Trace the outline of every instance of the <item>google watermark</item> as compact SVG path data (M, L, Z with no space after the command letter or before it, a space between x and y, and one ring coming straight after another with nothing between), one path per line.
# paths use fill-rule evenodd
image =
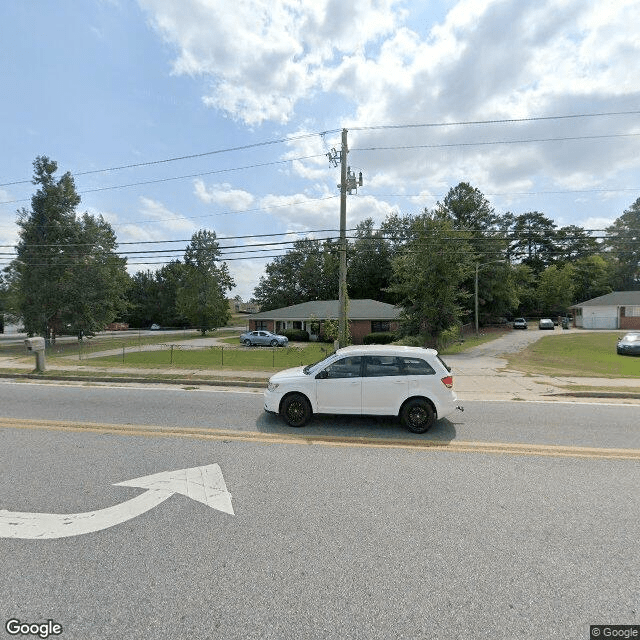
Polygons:
M631 639L636 639L640 640L640 625L590 625L590 640L599 640L612 638L628 640Z
M44 640L52 636L57 636L63 634L63 629L61 624L57 623L50 619L45 622L29 623L31 622L24 622L14 618L6 621L5 628L8 634L14 636L36 636Z

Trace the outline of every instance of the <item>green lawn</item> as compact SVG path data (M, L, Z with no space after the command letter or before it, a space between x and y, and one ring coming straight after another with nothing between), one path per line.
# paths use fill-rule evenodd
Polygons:
M226 368L240 370L256 370L283 369L317 362L333 352L332 346L318 343L311 343L304 346L294 346L283 348L256 347L248 349L244 348L227 348L220 346L193 349L174 347L170 347L152 351L129 351L113 356L91 358L91 364L110 366L120 365L147 368L163 368L170 367L190 369L214 369Z
M99 334L92 338L86 338L81 342L76 339L70 340L64 340L60 339L47 348L46 354L47 358L67 357L77 355L81 358L96 352L118 349L135 349L154 344L170 344L174 342L195 339L201 337L200 331L188 329L180 330L171 333L145 334L132 332L108 334ZM20 345L17 349L24 352L24 347Z
M233 337L222 338L222 342L234 347L217 346L198 348L193 348L167 344L161 350L147 351L138 350L133 343L117 355L91 358L91 364L110 366L121 365L144 368L161 368L169 366L178 368L209 369L213 370L223 368L242 370L258 370L281 369L314 363L322 359L333 352L333 345L321 343L297 343L285 348L256 347L248 349L240 347L237 334ZM464 343L453 344L441 352L445 355L459 352L498 337L502 333L493 333L485 335L467 337Z
M585 377L640 378L640 357L621 356L616 354L616 344L618 335L623 335L623 330L619 333L563 333L559 335L545 336L520 353L507 355L510 368L530 373L547 374L553 376L580 376Z

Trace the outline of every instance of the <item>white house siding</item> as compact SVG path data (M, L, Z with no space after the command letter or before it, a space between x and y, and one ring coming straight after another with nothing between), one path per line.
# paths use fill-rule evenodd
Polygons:
M600 307L596 306L586 306L582 308L582 327L586 329L619 329L619 324L618 311L617 307L607 306Z

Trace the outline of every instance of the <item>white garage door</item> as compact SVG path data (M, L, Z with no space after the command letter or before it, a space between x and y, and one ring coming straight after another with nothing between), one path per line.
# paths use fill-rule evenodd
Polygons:
M586 329L610 329L614 330L618 328L617 317L613 317L604 315L583 316L583 327Z

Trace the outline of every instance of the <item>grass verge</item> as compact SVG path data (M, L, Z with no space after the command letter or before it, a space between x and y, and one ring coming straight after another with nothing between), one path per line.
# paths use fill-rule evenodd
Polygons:
M616 351L617 333L595 333L588 332L545 336L519 353L509 354L506 357L509 367L526 373L540 374L552 376L619 378L640 378L640 358L618 355Z
M493 331L486 333L481 333L477 336L473 334L468 336L465 336L464 341L452 343L443 349L439 350L440 355L451 355L467 351L482 344L492 341L503 336L508 331Z
M126 351L118 355L91 358L91 366L120 366L157 369L169 367L190 369L211 370L228 368L242 371L278 369L307 365L319 361L334 351L332 347L316 343L305 346L295 346L284 348L228 348L217 346L195 349L185 349L175 346L152 351Z

